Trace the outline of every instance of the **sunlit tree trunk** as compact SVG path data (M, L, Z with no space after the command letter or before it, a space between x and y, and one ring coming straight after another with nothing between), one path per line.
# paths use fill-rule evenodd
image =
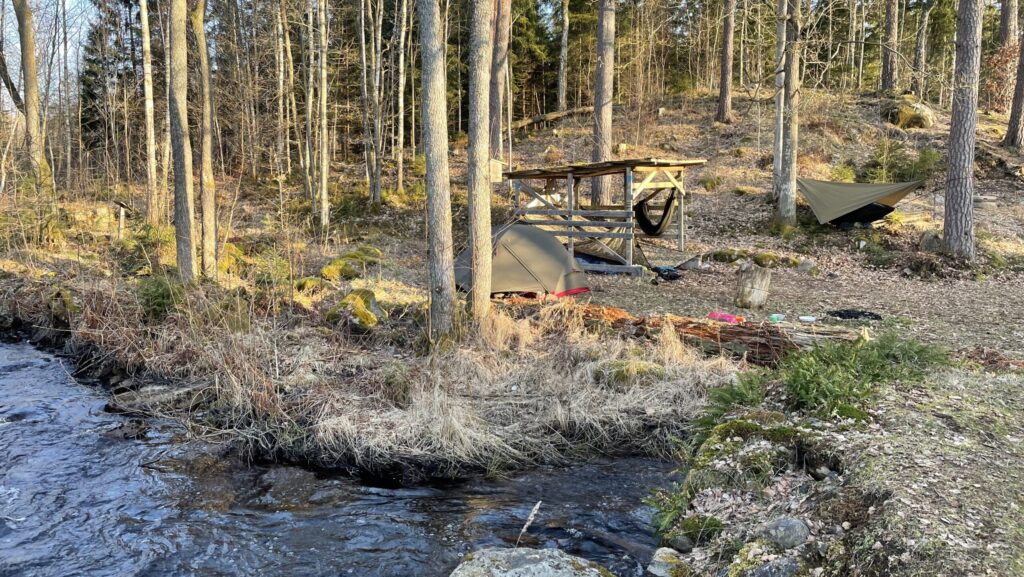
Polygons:
M397 84L396 93L397 99L396 122L394 150L393 152L396 164L396 191L401 195L404 191L405 121L405 113L406 57L405 51L407 22L408 18L408 0L401 0L398 17L399 22L396 33L397 39Z
M1024 142L1024 50L1021 50L1018 57L1017 69L1014 93L1012 101L1011 110L1006 134L1002 142L1003 146L1014 147L1021 147Z
M734 37L736 6L736 0L725 0L723 35L721 53L720 80L718 108L715 119L719 122L728 123L733 122L732 101L732 87L733 65Z
M490 140L490 153L492 158L502 159L502 118L505 111L505 83L507 74L511 10L511 0L494 0L495 4L494 17L495 32L494 37L492 63L490 82L489 126ZM512 122L510 117L506 122Z
M188 20L187 0L171 0L169 23L169 55L171 146L174 165L174 219L176 235L176 251L178 274L183 281L195 280L195 241L192 229L194 210L192 155L188 121L188 76L187 57L188 45L186 35Z
M434 343L450 334L454 326L455 304L450 187L448 156L448 132L447 121L445 47L438 0L417 0L422 59L421 72L422 76L423 146L426 159L427 218L430 290L430 319L429 336Z
M979 73L981 50L983 0L960 0L957 14L956 71L950 126L948 174L944 207L944 226L943 239L946 250L955 257L973 261L976 255L973 222L973 177L976 135Z
M490 306L491 278L491 248L489 123L489 94L493 30L491 22L493 14L493 4L487 1L473 3L470 24L469 78L468 159L469 210L471 255L471 279L470 310L473 317L478 319L486 314Z
M329 206L328 183L330 168L328 141L327 103L329 86L327 80L328 36L327 21L327 0L318 0L319 56L318 62L319 82L319 108L318 112L319 124L319 165L319 223L322 234L327 235L329 228Z
M774 67L775 93L775 113L773 151L773 198L778 199L782 184L780 179L782 174L784 109L785 101L785 84L786 27L787 7L787 0L777 0L776 19L776 38Z
M150 31L148 9L148 0L139 0L139 16L141 24L143 68L144 108L146 139L146 181L147 203L147 221L152 225L157 225L163 222L162 203L158 189L156 164L157 160L155 126L152 65Z
M789 0L787 9L788 15L786 29L787 48L785 58L785 93L781 172L779 180L780 187L777 200L776 223L782 226L795 226L796 222L795 204L796 194L797 159L799 139L799 112L801 33L801 0Z
M614 67L615 17L615 0L599 0L598 7L597 38L597 61L594 84L594 120L592 160L596 162L610 159L612 154L612 131ZM592 188L592 204L608 205L611 201L611 187L608 177L598 177L593 179Z
M999 35L999 42L1001 46L1008 46L1018 42L1019 28L1018 0L1001 0L1000 22Z
M202 273L204 277L214 279L217 275L217 262L216 258L217 242L216 192L212 161L213 131L212 117L213 113L213 101L208 48L206 40L205 25L206 0L199 0L191 13L191 23L198 50L200 85L202 108L200 127L201 143L200 183L201 227L201 255Z
M927 40L929 19L934 3L931 2L922 6L915 43L914 68L914 74L911 89L914 93L924 98L925 97L927 73Z
M53 192L52 174L45 153L45 143L40 124L40 100L36 59L35 35L32 10L27 0L12 0L17 20L21 51L22 74L24 90L25 136L32 176L37 190L41 192Z
M559 65L557 81L557 106L559 111L563 111L567 109L567 67L569 36L570 0L562 0L561 29L561 37L559 59Z

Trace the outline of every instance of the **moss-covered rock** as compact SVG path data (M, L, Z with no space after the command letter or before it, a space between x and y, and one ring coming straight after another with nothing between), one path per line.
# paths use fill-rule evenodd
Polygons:
M710 255L712 260L717 262L728 263L736 262L742 258L747 258L749 255L748 251L737 249L733 249L723 249L715 251Z
M904 94L885 103L882 111L886 120L900 128L931 128L935 123L935 113L916 96L911 94Z
M300 293L308 295L319 293L327 288L327 286L323 278L318 277L308 276L296 280L294 284L295 290Z
M352 280L361 276L366 267L380 263L384 253L378 248L370 246L362 246L333 260L323 267L320 272L321 277L332 282L338 282L342 280Z
M671 533L673 533L685 536L698 546L706 544L718 536L724 528L722 521L713 516L695 514L687 517L678 523Z
M752 259L755 264L764 268L773 268L780 263L780 258L777 254L769 252L764 252L762 253L757 253L752 256Z
M326 317L329 322L336 323L347 321L350 327L364 331L370 330L378 326L381 321L387 319L387 313L381 308L373 291L366 289L355 289L350 292L334 307L328 311Z

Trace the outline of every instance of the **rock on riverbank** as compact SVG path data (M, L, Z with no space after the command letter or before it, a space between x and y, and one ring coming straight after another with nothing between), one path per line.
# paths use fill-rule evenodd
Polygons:
M608 570L593 562L573 556L556 549L509 549L487 548L471 553L464 562L457 567L450 577L607 577L612 575Z

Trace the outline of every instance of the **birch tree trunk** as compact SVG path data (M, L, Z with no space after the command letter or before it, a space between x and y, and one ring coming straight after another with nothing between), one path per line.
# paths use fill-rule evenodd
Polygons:
M1018 42L1019 29L1018 0L1001 0L999 39L1000 46L1008 46Z
M570 0L562 0L561 40L560 47L558 76L557 79L557 107L559 111L563 111L567 109L567 61L568 55L569 33Z
M737 0L725 0L723 36L722 42L718 109L715 120L722 123L729 123L733 122L732 101L732 89L734 38L736 8Z
M777 0L776 21L775 70L775 114L773 150L773 197L778 200L782 186L783 131L785 98L785 70L786 38L787 0Z
M216 257L217 245L216 190L213 170L212 156L213 142L213 125L212 121L213 101L209 61L209 53L205 31L206 0L198 0L190 16L191 24L198 48L199 69L202 110L200 127L201 147L200 176L201 234L201 258L202 276L211 279L217 279L217 261Z
M174 167L174 214L177 266L180 278L187 282L195 280L195 241L192 228L194 209L192 156L188 120L188 78L187 55L188 45L186 35L188 20L187 0L170 0L169 35L170 124L171 145Z
M960 0L957 14L956 70L950 126L948 175L945 200L943 241L946 249L952 256L970 261L974 259L976 254L973 226L973 174L976 138L978 92L981 47L983 0Z
M21 51L21 60L24 91L25 135L30 167L36 190L42 193L53 192L53 183L51 171L45 153L45 139L40 126L40 100L36 59L35 35L32 10L27 0L13 0L14 9L16 14Z
M934 3L929 3L921 7L921 13L915 43L914 68L914 75L911 88L912 92L923 98L925 96L927 72L927 40L929 19Z
M785 60L785 97L783 127L782 160L779 192L777 201L776 224L783 226L796 226L795 202L796 194L797 156L799 137L799 111L801 35L801 0L789 0L787 9L788 13L786 32L787 46Z
M319 108L318 112L319 124L319 184L318 188L319 198L319 221L320 229L325 239L329 231L329 200L327 187L330 169L330 163L328 141L327 103L328 95L327 68L328 48L327 0L318 0L318 8L317 12L319 35L319 57L318 61L319 83Z
M152 225L157 225L163 222L162 204L158 190L156 163L157 159L155 133L155 127L151 46L148 7L148 0L140 0L139 16L141 25L143 68L144 108L146 139L146 168L147 222Z
M448 156L448 134L447 121L445 48L438 0L417 0L422 60L422 140L426 160L427 214L430 290L430 315L429 337L433 343L450 334L454 325L455 304L450 187Z
M401 0L397 36L398 43L397 54L397 85L396 136L394 146L394 156L396 163L396 190L399 195L404 194L404 159L405 137L405 92L406 80L405 49L408 8L408 0Z
M594 142L592 160L596 162L610 159L612 154L612 132L614 88L614 53L615 31L615 0L599 0L598 7L597 36L597 63L594 82L594 129L593 136ZM611 203L611 187L608 177L597 177L592 180L592 204L606 205Z
M502 117L504 113L505 95L505 80L507 74L511 10L511 0L494 0L495 4L494 17L494 35L493 52L490 81L490 101L489 105L490 121L489 127L490 139L490 153L492 158L502 159ZM423 116L425 122L426 114L424 110ZM512 122L510 117L507 122Z
M885 36L883 43L881 81L881 91L886 92L892 92L896 90L898 80L897 76L898 60L898 34L899 4L898 0L886 0L886 9Z
M471 252L471 277L470 310L473 317L479 319L486 315L490 306L491 280L491 249L489 124L489 98L493 29L491 22L493 17L493 4L487 1L473 3L470 22L469 80L468 157L468 198Z

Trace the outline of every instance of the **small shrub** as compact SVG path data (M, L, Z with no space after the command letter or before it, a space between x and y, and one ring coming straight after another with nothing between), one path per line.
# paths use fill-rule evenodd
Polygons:
M716 174L710 173L706 173L698 180L698 184L704 188L707 192L713 192L721 186L723 179Z
M593 377L596 382L611 387L627 387L631 385L649 385L666 378L666 368L653 362L634 359L616 359L600 363L593 369Z
M421 178L426 177L426 160L424 155L415 155L412 162L410 168L414 176Z
M722 521L717 518L712 516L696 515L691 515L680 522L675 532L686 536L696 545L702 545L708 543L720 534L724 527Z
M145 319L149 321L159 321L165 318L168 313L184 301L184 286L178 282L166 276L153 276L140 279L138 287L139 300Z
M757 188L750 186L737 186L733 192L738 196L745 196L757 193Z
M765 395L764 378L762 374L754 372L739 373L736 383L720 387L710 389L704 415L695 422L698 427L706 431L717 425L724 416L741 408L754 408L760 406L764 401Z
M848 162L844 162L833 167L830 174L830 180L837 182L844 182L851 183L856 181L856 172L852 164Z

